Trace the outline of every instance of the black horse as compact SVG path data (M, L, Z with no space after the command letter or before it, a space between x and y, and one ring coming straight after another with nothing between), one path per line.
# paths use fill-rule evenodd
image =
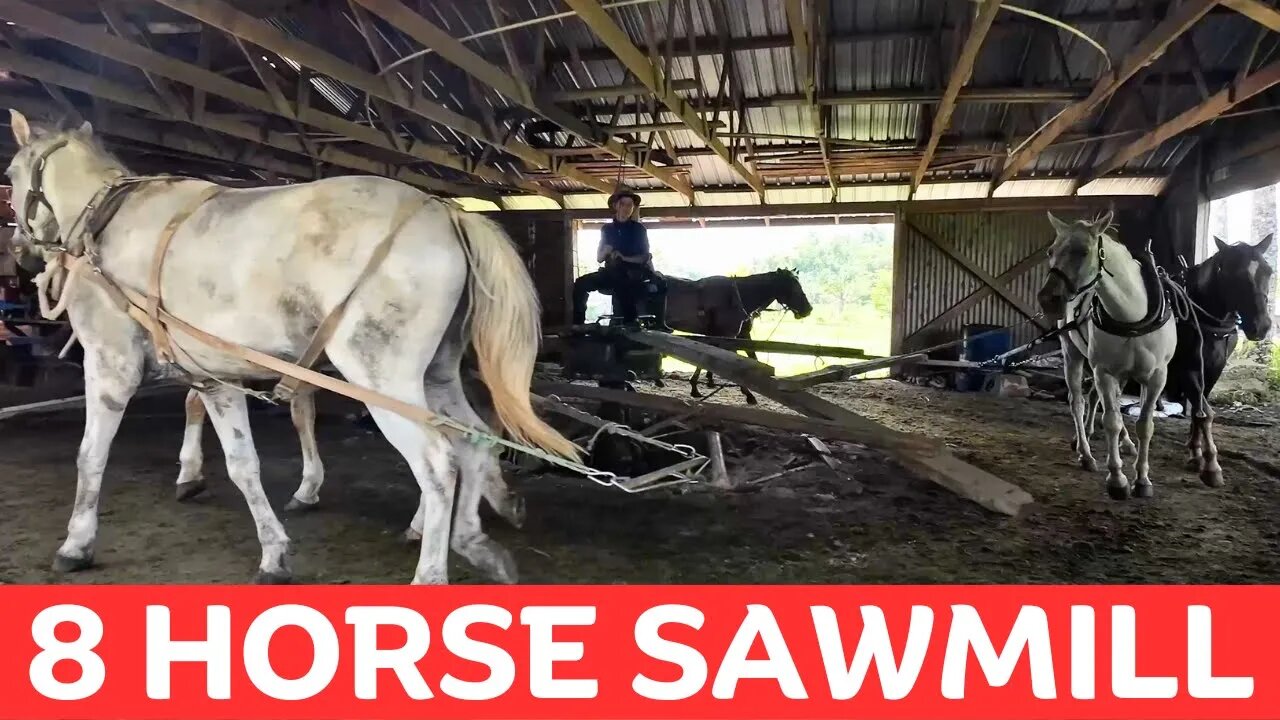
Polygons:
M813 310L794 269L780 269L741 277L713 276L693 280L667 276L668 302L667 322L673 328L680 331L715 337L750 339L754 319L766 308L775 302L781 304L799 320L808 317ZM702 368L696 368L691 381L691 395L701 397L698 385ZM755 405L757 401L748 388L740 386L747 404ZM707 385L713 388L712 372L707 370ZM755 350L745 350L749 358L756 359Z
M1268 299L1272 281L1272 269L1263 257L1274 237L1269 235L1256 245L1238 244L1230 246L1215 236L1218 253L1186 271L1184 287L1195 306L1192 318L1177 322L1178 344L1170 364L1165 396L1169 401L1182 403L1192 421L1187 442L1189 467L1198 467L1203 482L1212 487L1222 486L1223 480L1212 435L1213 412L1207 401L1237 343L1237 323L1249 340L1258 341L1266 337L1271 325Z

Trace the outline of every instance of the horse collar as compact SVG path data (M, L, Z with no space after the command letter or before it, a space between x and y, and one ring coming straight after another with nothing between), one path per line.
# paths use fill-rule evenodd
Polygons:
M1093 325L1103 332L1112 335L1131 338L1143 336L1152 333L1169 321L1173 314L1166 293L1166 283L1173 282L1156 267L1152 258L1148 257L1146 262L1139 262L1141 281L1148 295L1148 311L1139 321L1131 323L1121 322L1109 315L1096 295L1092 300L1091 319Z

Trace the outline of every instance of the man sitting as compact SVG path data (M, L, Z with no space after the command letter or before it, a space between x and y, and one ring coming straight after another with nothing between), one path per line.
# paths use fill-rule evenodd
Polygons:
M581 276L575 281L573 291L573 321L575 325L585 324L587 298L592 291L602 292L607 290L613 293L615 313L621 314L621 323L635 325L638 321L638 304L648 294L650 308L655 318L656 329L665 332L672 332L665 324L666 308L666 283L654 270L646 229L637 219L640 197L632 191L619 190L610 197L608 204L614 215L613 220L602 229L600 245L597 250L597 262L603 264L603 269Z

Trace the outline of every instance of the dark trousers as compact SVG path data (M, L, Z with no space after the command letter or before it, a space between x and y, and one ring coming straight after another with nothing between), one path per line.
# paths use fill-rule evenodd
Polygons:
M646 266L623 263L616 263L599 271L581 276L575 281L573 289L573 323L580 325L585 323L586 305L591 291L613 294L613 314L625 322L636 322L639 313L638 306L642 300L651 300L650 312L655 316L660 324L665 321L665 306L666 282Z

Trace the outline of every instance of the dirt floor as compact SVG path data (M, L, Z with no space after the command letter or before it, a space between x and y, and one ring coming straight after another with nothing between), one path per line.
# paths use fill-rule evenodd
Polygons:
M1228 486L1212 491L1182 467L1185 420L1159 420L1153 455L1155 499L1114 502L1106 497L1102 473L1086 473L1073 464L1067 410L1061 403L953 393L887 381L826 385L823 395L887 424L944 439L961 457L1029 490L1040 504L1016 520L984 511L852 444L830 443L848 476L824 468L799 471L728 493L701 488L656 491L634 497L575 478L511 472L508 479L528 500L528 520L521 531L488 517L490 532L516 554L523 583L1251 583L1280 581L1280 486L1273 472L1280 467L1280 409L1223 409L1217 429L1218 444L1251 462L1224 458ZM225 475L213 429L205 431L206 472L211 492L186 505L172 499L182 428L182 394L136 400L125 419L107 470L95 569L64 577L48 569L67 522L75 485L74 460L81 430L79 410L0 421L0 583L246 582L253 576L259 552L247 508ZM379 435L344 418L350 407L323 407L317 434L328 472L320 511L284 519L294 543L292 561L298 581L325 583L401 583L409 581L418 552L400 540L418 495L405 465ZM740 484L817 458L802 437L739 427L725 429L730 473ZM267 492L277 508L283 507L301 476L297 442L286 413L261 411L253 418ZM451 577L459 583L481 579L456 558ZM687 397L687 382L672 379L661 392ZM714 401L740 402L736 389L725 389ZM0 407L32 398L0 394Z

